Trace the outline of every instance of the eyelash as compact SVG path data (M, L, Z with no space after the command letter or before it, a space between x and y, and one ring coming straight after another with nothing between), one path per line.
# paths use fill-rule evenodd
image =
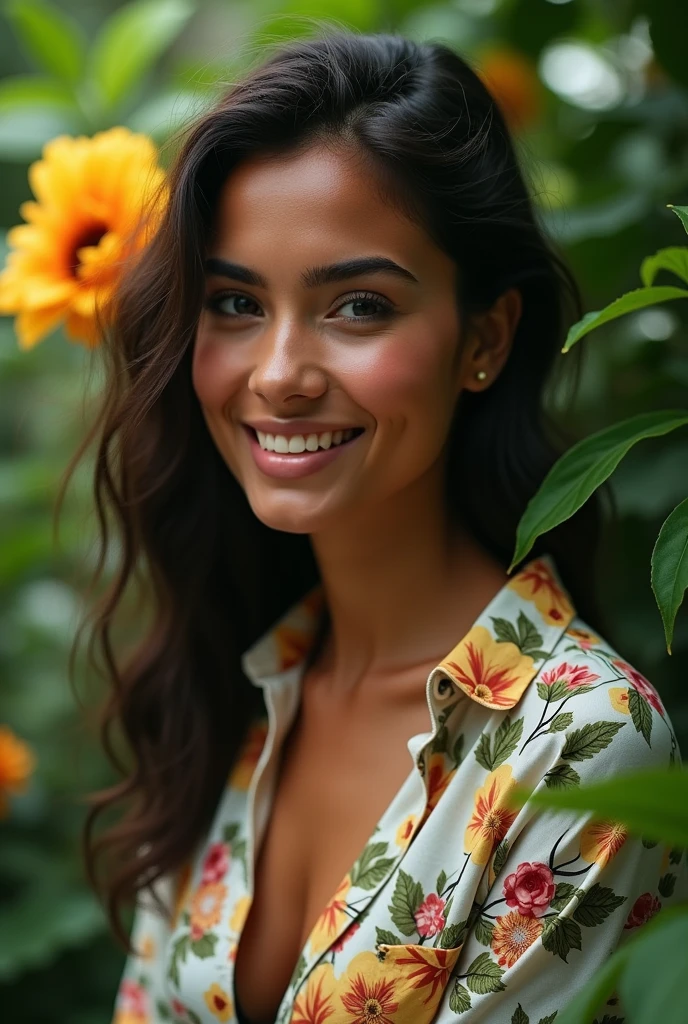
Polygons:
M340 318L349 323L363 323L388 318L396 310L392 303L375 293L362 291L349 294L340 304L340 306L360 300L373 301L383 308L380 312L363 316ZM251 316L252 314L223 313L218 307L220 302L232 297L240 297L253 298L245 293L233 290L210 296L204 300L204 308L231 319L238 319Z

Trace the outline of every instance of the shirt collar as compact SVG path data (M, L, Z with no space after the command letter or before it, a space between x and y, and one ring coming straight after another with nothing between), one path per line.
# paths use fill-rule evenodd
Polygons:
M428 682L433 688L446 679L477 703L489 708L506 710L514 707L576 614L570 596L563 586L551 555L543 555L529 562L503 586L478 617L471 628L431 672ZM249 679L256 687L276 684L302 666L314 637L324 597L322 586L318 584L296 603L242 655L242 668Z

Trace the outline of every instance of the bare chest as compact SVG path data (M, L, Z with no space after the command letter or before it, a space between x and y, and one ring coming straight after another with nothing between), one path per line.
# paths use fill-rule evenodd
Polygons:
M407 746L410 737L429 728L428 708L421 690L421 699L391 713L349 715L328 713L304 701L298 717L284 744L269 820L258 851L251 908L241 936L235 964L235 991L240 1005L253 1024L272 1024L295 966L318 917L372 834L374 827L414 767Z

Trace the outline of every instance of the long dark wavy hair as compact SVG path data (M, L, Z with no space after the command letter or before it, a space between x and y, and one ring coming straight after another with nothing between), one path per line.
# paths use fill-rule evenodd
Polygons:
M159 230L120 284L102 344L105 372L102 405L66 476L92 446L95 450L94 495L101 540L96 580L114 560L117 569L83 623L74 645L87 630L89 656L110 681L100 726L103 746L122 778L109 788L88 795L83 845L88 879L102 900L115 938L131 952L121 913L139 890L187 864L212 818L251 718L262 708L262 694L243 675L239 657L319 576L308 536L273 531L258 520L213 443L192 386L192 349L204 291L203 264L219 191L237 165L255 154L293 151L322 139L357 147L375 170L384 195L420 224L459 267L458 307L463 318L486 308L505 290L516 285L522 294L523 311L508 362L488 390L463 394L449 434L448 508L506 568L513 554L517 522L564 444L544 410L566 324L581 313L575 281L541 232L504 118L477 73L456 53L442 43L417 43L396 34L360 34L336 29L275 48L185 131L168 176L169 195ZM542 539L533 552L550 551L581 614L593 625L598 622L592 580L598 529L598 508L593 503ZM149 616L137 646L126 658L117 653L112 628L129 587L146 581ZM117 821L96 837L95 820L121 808ZM127 766L116 753L115 733L122 737L131 756Z

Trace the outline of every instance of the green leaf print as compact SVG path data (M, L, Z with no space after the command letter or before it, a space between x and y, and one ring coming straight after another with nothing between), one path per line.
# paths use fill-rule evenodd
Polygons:
M670 851L669 858L669 863L673 865L679 864L682 858L684 851L680 848L674 848Z
M464 735L462 734L457 737L451 755L455 766L458 766L461 762L463 758L463 750L465 739Z
M674 891L677 876L668 872L667 874L663 875L658 884L658 890L661 896L665 898L671 897Z
M552 733L565 731L573 722L573 714L570 712L563 712L556 715L550 724L548 732Z
M396 858L386 858L382 856L387 852L389 843L385 842L371 842L365 848L353 867L351 873L351 884L365 890L371 890L381 882L394 865Z
M156 1011L159 1018L163 1021L172 1020L172 1012L168 1004L162 1000L158 999L156 1002Z
M558 1011L553 1011L555 1012L545 1017L540 1018L537 1024L552 1024L557 1016Z
M194 1011L187 1008L186 1015L190 1023L191 1024L203 1024L201 1019Z
M561 764L556 766L545 774L544 779L546 786L551 789L562 789L579 786L580 782L580 778L577 772L569 765L565 764Z
M190 944L190 937L188 933L179 937L173 945L168 972L169 979L178 989L180 984L179 969L179 962L185 963Z
M529 1017L523 1010L519 1003L511 1018L511 1024L529 1024Z
M564 882L560 882L556 884L555 894L550 905L553 910L560 911L565 908L578 891L575 886L570 883Z
M511 643L518 647L522 654L531 656L535 661L547 657L547 652L540 650L543 639L533 622L521 611L518 616L517 625L504 618L491 617L497 641Z
M449 1006L451 1010L457 1013L462 1013L471 1008L471 1000L468 990L457 980L455 980L453 988L450 994L449 1002Z
M471 992L482 995L505 990L505 985L500 981L504 971L490 956L489 952L483 952L477 956L468 969L466 977L466 983Z
M441 894L446 884L447 877L446 873L443 868L437 878L436 891L439 896Z
M231 845L240 831L240 823L230 823L225 826L223 832L223 841Z
M540 698L553 704L560 701L566 696L571 695L572 691L568 689L567 679L558 679L550 686L540 682L537 683L537 691Z
M567 957L571 949L581 950L582 933L578 923L568 918L558 917L546 922L541 937L542 943L544 948L567 962Z
M617 896L612 889L595 884L588 891L583 893L576 908L573 913L573 919L586 927L593 927L602 923L609 915L626 901L626 896Z
M628 694L628 706L632 720L637 732L641 733L649 747L651 744L650 740L652 728L652 712L649 704L634 687L629 687Z
M462 922L449 925L444 928L440 934L439 939L439 944L440 948L447 949L455 948L463 944L467 928L467 920Z
M520 718L512 724L508 714L500 724L494 735L494 751L493 753L490 738L486 733L481 734L475 754L477 762L488 771L492 771L503 764L511 755L517 747L522 735L524 719Z
M620 729L624 727L625 723L620 723L604 721L590 723L567 734L566 742L561 755L562 760L575 761L582 761L591 758L611 743L613 738Z
M402 945L404 944L402 939L394 933L388 930L378 927L376 929L376 945L380 944L391 945Z
M201 959L205 959L214 955L215 947L218 940L218 936L208 932L203 935L200 939L190 942L190 950L196 956Z
M504 866L509 850L509 841L504 838L498 846L494 854L492 869L496 877Z
M494 924L485 917L479 916L475 923L474 933L477 941L486 946L490 946L492 941L493 932L494 928Z
M439 729L430 747L430 753L445 753L446 751L449 734L447 726L443 724Z
M400 869L394 893L389 908L392 920L402 934L408 936L416 932L417 927L414 915L423 901L424 896L420 883L413 880L409 874Z

